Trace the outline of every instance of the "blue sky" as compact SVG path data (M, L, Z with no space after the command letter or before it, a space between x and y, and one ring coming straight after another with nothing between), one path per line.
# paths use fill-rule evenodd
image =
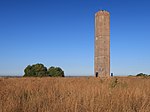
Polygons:
M38 63L43 63L46 67L55 66L60 66L64 70L66 75L93 75L94 69L94 14L98 11L102 9L110 11L111 17L111 71L116 75L125 75L136 74L141 72L145 73L150 74L150 21L149 23L150 17L150 1L148 0L0 0L0 75L23 75L23 71L26 66Z

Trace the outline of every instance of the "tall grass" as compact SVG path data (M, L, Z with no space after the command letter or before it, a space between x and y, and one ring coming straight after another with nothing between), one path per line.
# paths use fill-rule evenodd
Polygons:
M150 112L150 79L129 77L127 78L119 78L103 79L88 77L90 78L10 78L6 79L4 78L0 78L0 112Z

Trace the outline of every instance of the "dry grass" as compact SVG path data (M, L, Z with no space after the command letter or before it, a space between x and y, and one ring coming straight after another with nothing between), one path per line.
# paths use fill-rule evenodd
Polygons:
M150 79L129 77L127 78L119 78L103 79L95 78L89 77L91 78L6 78L0 78L0 112L150 112Z

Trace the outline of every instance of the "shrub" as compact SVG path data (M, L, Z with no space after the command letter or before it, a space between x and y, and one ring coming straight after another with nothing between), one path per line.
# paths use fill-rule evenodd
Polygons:
M146 74L140 73L135 76L149 76Z
M111 88L112 88L116 87L118 83L119 83L117 78L113 78L111 82L111 86L110 84Z

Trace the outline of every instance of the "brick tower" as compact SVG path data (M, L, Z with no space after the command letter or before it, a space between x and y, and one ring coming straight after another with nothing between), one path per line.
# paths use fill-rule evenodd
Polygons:
M96 77L110 77L110 16L109 12L101 10L102 11L97 12L95 15L95 48L94 65L94 72L96 73L94 73Z

